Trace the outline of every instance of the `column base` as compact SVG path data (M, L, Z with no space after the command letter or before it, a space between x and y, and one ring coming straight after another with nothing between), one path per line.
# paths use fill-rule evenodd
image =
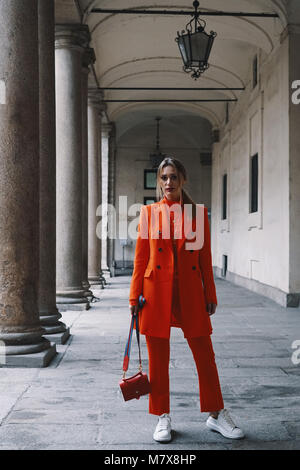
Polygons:
M65 344L70 335L70 331L68 327L64 323L59 321L51 322L54 316L53 315L49 316L44 315L40 316L40 320L43 328L44 328L45 332L42 336L51 342L58 344ZM62 316L59 314L59 318Z
M104 268L106 269L102 269L102 274L104 278L106 281L110 279L112 277L111 272L109 268Z
M101 283L100 277L98 276L93 276L89 277L89 282L91 286L100 285Z
M86 290L84 294L85 296L89 303L90 301L93 297L93 292L90 290L87 291Z
M42 326L45 331L46 332L42 335L45 337L46 335L61 334L65 333L67 330L67 328L65 324L59 320L62 316L59 312L56 307L51 309L49 307L48 311L46 308L40 310L40 321ZM56 313L51 313L54 311Z
M44 337L52 343L58 344L62 344L62 345L66 343L70 337L70 330L71 329L67 328L66 329L64 332L48 334L45 334Z
M99 275L89 277L89 282L91 286L101 286L101 289L105 289L104 288L107 283L107 282L102 273L100 274L99 272Z
M84 290L77 291L73 291L67 292L69 291L58 291L57 293L56 302L57 306L60 311L75 310L87 310L90 308L90 304L88 298L84 296L85 292Z
M23 326L9 326L3 328L0 332L0 355L8 357L9 356L16 356L42 353L50 348L50 342L43 337L45 330L40 326L30 328Z
M106 279L104 275L103 271L100 271L100 279L102 284L102 288L104 288L107 283Z
M0 355L0 367L20 367L18 368L25 367L36 368L47 367L55 356L57 352L55 344L51 344L49 348L45 350L38 353L30 354L8 355Z
M87 281L83 281L82 283L84 290L84 297L85 297L89 299L87 300L91 300L89 298L91 298L93 297L93 294L91 290L90 289L91 286L89 282Z
M42 335L44 336L47 334L51 335L52 334L64 333L67 329L66 325L62 322L57 322L57 323L52 325L50 324L43 324L43 319L41 316L41 323L45 331L46 332Z
M40 318L41 324L45 331L45 333L43 336L45 336L45 334L52 335L54 333L64 333L67 329L66 325L63 322L59 321L52 323L49 322L49 317L45 317L41 316Z
M88 302L84 302L86 303L78 303L80 304L72 303L62 303L58 304L60 311L65 312L70 310L73 311L80 311L89 310L90 308L90 303Z

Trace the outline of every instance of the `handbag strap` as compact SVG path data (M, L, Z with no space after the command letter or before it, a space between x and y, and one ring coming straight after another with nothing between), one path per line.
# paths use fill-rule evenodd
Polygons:
M140 340L139 327L138 314L134 315L132 315L129 333L129 336L126 344L123 362L123 378L125 378L125 374L128 369L130 356L131 345L132 337L134 326L135 323L136 327L136 334L138 346L139 354L139 370L141 373L142 369L141 355Z

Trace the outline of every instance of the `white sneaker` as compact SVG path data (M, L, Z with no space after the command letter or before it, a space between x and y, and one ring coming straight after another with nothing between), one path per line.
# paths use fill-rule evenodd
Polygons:
M160 415L159 418L158 423L154 432L153 437L154 440L160 442L167 442L171 441L171 419L169 415L165 413L165 414Z
M233 439L240 439L244 437L244 432L239 428L235 424L229 414L228 410L224 409L219 412L218 418L216 419L211 416L209 416L205 424L211 429L219 432L225 437Z

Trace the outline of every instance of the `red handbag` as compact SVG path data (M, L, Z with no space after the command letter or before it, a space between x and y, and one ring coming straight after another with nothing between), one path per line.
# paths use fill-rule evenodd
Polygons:
M141 353L140 346L140 341L138 319L138 314L132 316L129 334L125 350L123 364L123 377L119 384L125 401L133 399L139 399L140 396L148 394L151 390L150 384L148 379L147 374L142 371ZM133 332L134 322L136 326L136 333L139 352L139 372L136 374L126 379L126 371L128 370L130 353L132 336Z

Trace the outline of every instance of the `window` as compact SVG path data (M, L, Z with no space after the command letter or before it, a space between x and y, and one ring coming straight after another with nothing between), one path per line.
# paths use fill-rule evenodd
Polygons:
M144 170L144 189L156 189L156 182L157 174L157 170Z
M227 217L227 174L225 174L223 175L222 188L222 218L224 221Z
M144 205L148 205L156 202L156 197L154 196L152 197L148 196L150 197L146 196L148 197L144 197Z
M255 154L255 155L251 157L250 164L250 212L253 213L258 211L258 154Z
M228 256L226 255L222 255L222 277L226 277L228 261Z
M257 86L258 80L258 57L256 54L253 60L253 64L252 68L253 72L253 89Z

